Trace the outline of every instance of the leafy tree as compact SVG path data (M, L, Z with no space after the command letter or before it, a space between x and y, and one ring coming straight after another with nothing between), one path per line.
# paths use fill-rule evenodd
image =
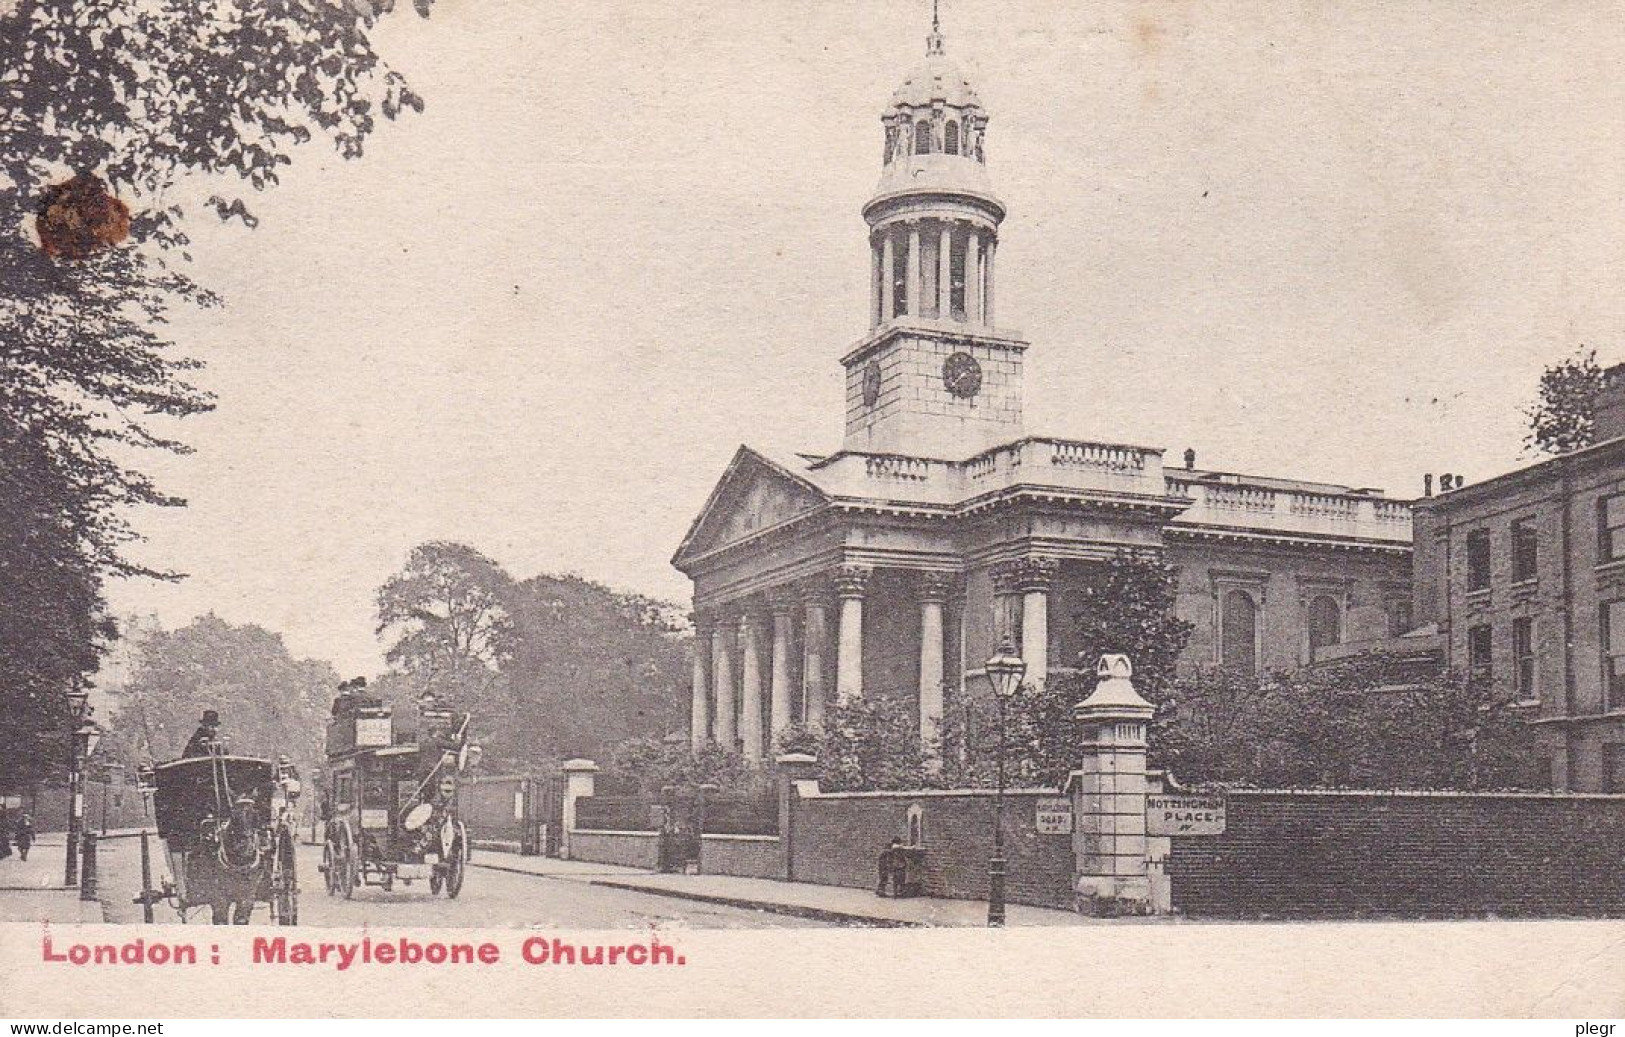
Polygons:
M517 583L493 561L466 545L432 541L413 550L404 570L387 581L378 594L379 633L395 638L386 655L397 677L388 686L398 691L401 678L410 684L414 698L427 693L475 714L475 729L492 767L537 768L567 756L601 756L612 744L632 737L670 734L677 720L675 702L687 679L687 633L676 607L638 595L619 593L580 577L543 575Z
M913 704L895 696L867 695L837 703L829 709L822 729L793 724L781 733L776 745L777 751L810 753L818 758L820 783L823 788L838 791L917 788L941 785L940 776L920 741L917 716Z
M1103 654L1127 654L1133 662L1135 684L1141 695L1155 702L1174 681L1178 659L1188 645L1194 625L1177 617L1175 610L1178 584L1175 568L1154 557L1120 550L1109 560L1089 564L1085 579L1079 583L1072 617L1073 633L1079 646L1078 667L1092 691L1096 664Z
M385 653L388 663L417 681L419 694L430 693L447 700L476 699L492 686L513 649L513 628L508 610L513 591L513 579L497 564L470 546L433 540L412 549L404 570L390 577L377 593L378 634L395 638Z
M1006 780L1015 785L1060 786L1078 759L1073 707L1095 689L1095 665L1103 654L1126 653L1134 662L1136 687L1150 702L1162 702L1175 679L1177 661L1191 637L1192 625L1174 615L1178 579L1172 567L1153 557L1121 550L1109 559L1089 564L1078 584L1071 619L1074 641L1080 646L1075 673L1054 673L1043 684L1025 683L1005 708ZM973 685L963 692L951 688L944 732L944 756L952 782L975 787L995 783L999 728L998 709L987 690Z
M516 584L510 601L514 630L514 652L503 668L509 713L524 720L505 733L516 759L577 756L600 757L616 742L641 736L661 737L686 728L686 711L679 712L689 680L688 652L693 639L684 614L676 606L635 594L622 593L577 576L543 574Z
M323 137L348 158L357 156L377 120L423 104L375 55L369 35L393 0L229 0L206 6L191 0L11 0L0 4L0 269L6 272L0 303L0 515L0 624L8 662L0 676L0 712L9 722L0 768L20 775L54 765L40 735L64 721L66 687L94 671L96 639L107 632L99 582L107 575L173 576L129 560L131 505L180 506L129 462L146 450L184 452L186 447L155 424L211 409L212 397L187 381L197 362L176 355L164 329L176 304L214 305L220 301L187 273L187 178L215 181L208 207L220 218L255 223L240 190L272 187L297 144ZM415 0L424 15L431 0Z
M1153 752L1183 782L1303 787L1463 789L1543 787L1547 778L1533 764L1536 758L1519 713L1511 707L1510 696L1483 678L1441 667L1385 657L1367 657L1291 675L1273 674L1258 679L1214 670L1179 680L1170 698L1171 719L1153 738Z
M1594 399L1602 384L1602 372L1596 361L1596 350L1582 348L1569 357L1546 367L1540 377L1537 400L1524 411L1530 427L1524 444L1531 453L1560 454L1589 446L1594 440Z
M687 741L644 736L623 740L610 747L607 773L612 780L646 795L657 795L666 787L690 788L707 783L714 784L725 790L734 791L753 784L751 776L740 754L710 743L695 754Z
M330 699L339 677L329 663L293 658L280 636L255 625L234 625L210 614L172 632L156 631L145 637L135 669L120 698L120 709L110 720L110 730L100 753L133 768L148 760L162 761L180 756L204 709L219 711L222 735L233 752L272 758L285 753L309 776L321 762Z
M69 728L65 691L96 668L96 642L113 637L113 627L105 614L99 578L82 554L77 530L84 519L41 438L21 432L0 414L0 657L6 661L0 676L0 787L29 785L65 769Z

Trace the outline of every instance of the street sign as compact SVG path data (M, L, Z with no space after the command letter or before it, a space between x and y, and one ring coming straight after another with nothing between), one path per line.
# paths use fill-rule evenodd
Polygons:
M1146 798L1147 822L1147 834L1155 836L1210 836L1222 834L1225 829L1225 801L1223 795L1151 795Z
M1074 819L1071 797L1046 797L1036 800L1036 830L1038 834L1070 835L1073 831Z

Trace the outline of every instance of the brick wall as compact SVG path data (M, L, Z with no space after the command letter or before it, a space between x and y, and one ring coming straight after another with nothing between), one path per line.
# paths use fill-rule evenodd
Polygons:
M1221 837L1174 839L1168 864L1175 909L1197 917L1446 917L1468 915L1625 915L1625 796L1233 791L1228 795L1227 828Z
M987 868L992 851L993 795L989 792L850 794L829 793L795 797L792 821L792 878L797 881L871 889L877 885L877 854L895 837L907 838L907 811L912 804L921 805L924 817L927 895L979 900L987 897ZM1009 902L1054 907L1072 908L1073 855L1070 835L1037 835L1034 821L1037 797L1058 795L1053 791L1024 790L1007 793L1004 829L1007 861L1007 898Z
M570 858L575 860L622 865L653 870L658 866L658 834L653 832L619 832L576 829L569 833Z
M780 839L776 837L707 834L702 837L700 871L704 874L709 874L778 879L783 878L783 858Z

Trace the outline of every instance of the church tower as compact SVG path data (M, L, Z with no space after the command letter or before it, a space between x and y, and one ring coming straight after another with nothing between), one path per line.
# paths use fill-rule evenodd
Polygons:
M988 118L973 86L947 56L935 11L924 64L902 82L882 115L884 134L883 169L876 191L862 211L870 230L872 267L869 334L845 357L847 417L844 450L960 461L1022 435L1022 357L1027 345L1017 333L995 327L995 266L999 228L1006 208L993 192L987 172L985 142Z

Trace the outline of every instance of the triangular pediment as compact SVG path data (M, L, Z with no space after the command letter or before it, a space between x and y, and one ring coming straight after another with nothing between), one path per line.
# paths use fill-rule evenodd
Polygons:
M672 561L679 569L689 560L781 525L826 505L830 498L811 481L754 450L741 446L689 530Z

